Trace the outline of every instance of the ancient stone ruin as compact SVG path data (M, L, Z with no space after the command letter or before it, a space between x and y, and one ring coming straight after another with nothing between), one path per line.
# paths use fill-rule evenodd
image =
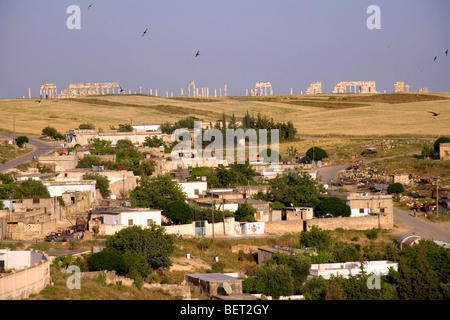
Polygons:
M270 93L268 94L273 95L273 90L270 82L265 82L267 83L258 82L260 83L255 83L254 89L254 93L252 94L262 96L262 95L266 96L267 94L267 88L269 88L270 92ZM258 88L259 90L259 95L258 92Z
M306 93L307 94L321 94L322 92L322 86L321 82L316 82L316 83L309 84L311 85L307 88Z
M355 81L351 82L341 82L336 84L332 92L333 93L377 93L375 83L375 81Z
M69 88L61 90L61 93L56 98L67 98L84 97L90 95L94 95L115 94L117 88L117 94L120 94L120 88L119 83L91 83L69 84Z
M53 99L57 97L57 88L56 84L42 84L40 88L40 98L43 99ZM29 91L29 96L31 96L31 95Z
M405 92L409 93L410 87L408 84L406 85L402 82L399 81L394 84L394 93Z

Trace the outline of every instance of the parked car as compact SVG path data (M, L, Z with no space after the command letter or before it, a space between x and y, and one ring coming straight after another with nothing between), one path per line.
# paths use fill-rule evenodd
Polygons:
M47 241L51 242L52 241L61 242L65 242L69 240L73 240L74 239L74 235L71 233L53 232L51 232L51 233L46 236L45 236L44 240Z

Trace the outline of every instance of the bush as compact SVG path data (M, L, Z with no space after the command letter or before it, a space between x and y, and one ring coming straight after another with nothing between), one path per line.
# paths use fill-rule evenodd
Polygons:
M329 214L336 217L336 216L349 217L351 214L351 210L350 208L344 201L337 197L330 197L324 199L320 201L316 209L316 212L318 215L325 216Z
M390 184L387 189L387 192L390 194L396 193L394 194L396 194L404 192L404 188L402 184L397 182L397 183Z
M365 233L368 239L372 240L377 238L379 233L379 229L374 228L366 231L365 232Z
M266 264L261 268L257 270L256 276L264 285L264 294L269 295L276 299L283 295L292 295L294 292L294 279L291 273L291 268L286 265L270 264Z
M121 275L125 275L128 271L124 260L120 254L110 251L102 251L97 253L92 254L87 260L89 271L103 271L101 270L115 271Z
M242 287L244 293L262 293L265 291L265 287L264 283L260 279L253 277L248 277L243 280Z
M308 161L310 161L315 160L313 161L321 160L328 157L328 155L326 151L318 147L313 147L307 150L305 159Z
M312 226L311 231L302 231L300 235L300 244L304 246L304 247L308 247L317 248L319 251L328 249L331 244L332 239L331 238L330 231L326 230L323 230L316 226Z
M168 204L166 209L164 211L165 216L173 222L173 223L178 224L185 224L190 222L192 218L192 211L188 204L187 204L183 201L173 201Z

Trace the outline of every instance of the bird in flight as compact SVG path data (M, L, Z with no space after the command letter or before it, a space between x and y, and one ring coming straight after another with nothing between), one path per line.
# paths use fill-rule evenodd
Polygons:
M433 60L434 61L436 61L437 57L436 55Z
M120 88L120 92L123 92L124 91L121 86L119 86Z
M448 48L445 52L446 56L448 55Z
M441 114L430 111L427 111L430 113L432 113L434 117L436 117Z
M198 50L195 56L196 57L200 55L199 51Z
M148 28L146 28L142 35L142 38L147 32Z
M88 8L89 9L92 7L93 3L89 5Z

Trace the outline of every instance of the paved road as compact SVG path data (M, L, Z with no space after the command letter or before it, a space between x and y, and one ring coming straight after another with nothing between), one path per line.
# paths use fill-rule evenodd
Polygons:
M26 162L31 161L34 157L38 157L49 153L56 149L56 143L52 142L51 143L42 141L42 140L37 139L41 136L29 135L25 135L30 139L28 144L33 146L34 150L22 156L9 161L3 164L0 164L0 172L4 172ZM14 135L13 134L0 132L0 135L13 139ZM15 134L15 137L19 136L21 134Z
M394 223L404 228L406 233L414 234L424 238L442 241L450 243L450 232L438 224L436 223L429 222L421 218L415 218L410 212L394 207ZM325 167L318 169L318 176L322 177L322 182L327 183L332 179L337 182L338 178L338 173L342 170L346 169L350 164L330 167ZM364 161L365 164L380 160L393 158L398 156L391 156L389 157L381 158ZM413 152L406 155L420 154L420 152Z

